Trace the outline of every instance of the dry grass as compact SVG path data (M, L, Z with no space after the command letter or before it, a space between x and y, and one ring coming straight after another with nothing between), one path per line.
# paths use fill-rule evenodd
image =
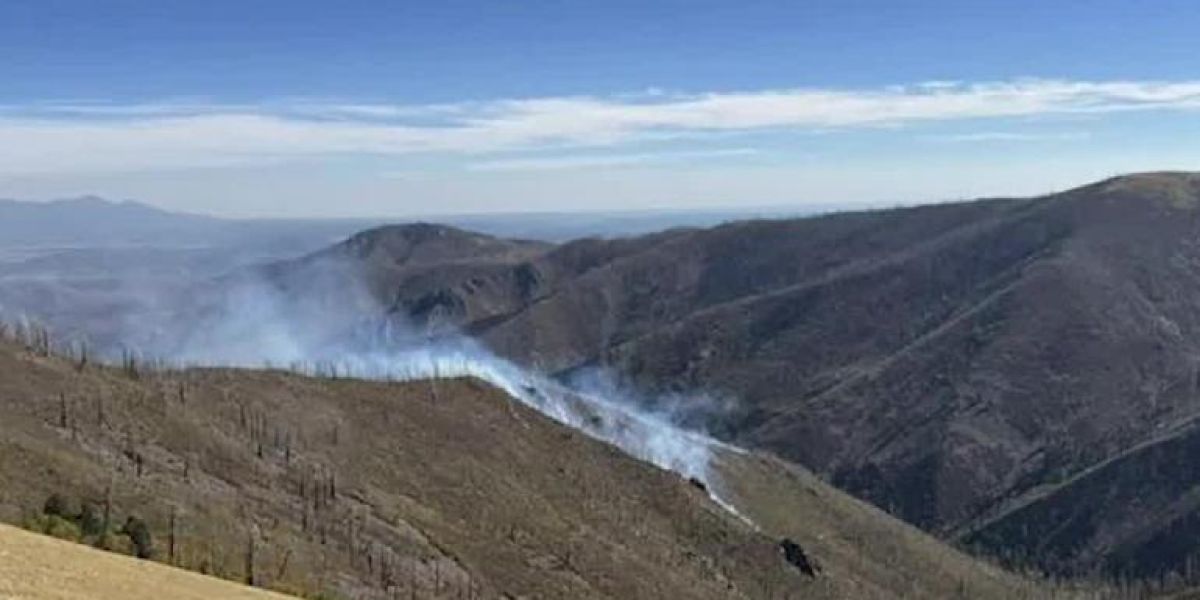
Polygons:
M15 523L34 515L51 492L98 501L111 497L115 522L134 514L149 523L156 537L156 559L240 581L252 576L256 584L310 596L369 598L895 598L1030 598L1056 596L1056 590L978 562L780 462L751 455L727 455L720 464L732 495L761 529L725 512L689 483L549 421L481 383L465 380L392 384L304 377L282 372L227 370L164 372L79 365L21 345L0 343L0 518ZM784 562L777 544L784 535L800 542L825 570L814 580ZM176 549L172 557L166 547L171 515L176 515Z
M798 590L810 585L779 558L774 541L732 518L684 481L558 425L512 402L494 389L469 380L395 384L306 378L278 371L197 370L177 373L86 367L7 344L0 349L0 515L16 523L37 512L50 493L99 501L111 493L115 522L135 514L151 525L157 541L157 559L237 580L246 580L250 541L254 541L254 582L307 595L336 594L343 597L494 598L504 594L550 598L766 598L762 581L784 582ZM177 548L173 560L164 548L171 512L177 515Z
M210 600L216 598L232 600L257 600L286 599L284 595L250 588L188 571L99 550L6 526L0 524L0 598L7 600L158 600L168 597L178 600Z

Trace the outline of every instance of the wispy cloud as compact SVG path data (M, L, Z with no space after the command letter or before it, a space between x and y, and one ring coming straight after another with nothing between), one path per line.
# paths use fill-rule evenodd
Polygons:
M637 141L702 134L775 130L804 131L888 126L1043 115L1072 115L1153 110L1200 111L1200 81L1119 81L1097 82L1034 79L983 83L938 82L870 89L798 89L696 94L662 92L629 95L557 97L416 106L353 102L278 101L249 105L226 105L195 102L127 105L63 104L0 107L0 175L69 172L103 172L228 165L338 155L484 154L501 151L617 147L633 150Z
M1080 141L1090 139L1092 134L1085 131L1057 132L994 131L981 131L964 133L927 135L922 138L930 141L956 143L1016 142L1053 142Z
M630 166L750 156L757 154L758 150L751 148L728 148L703 151L692 151L587 155L557 156L488 160L471 163L470 168L474 170L487 171L527 171Z

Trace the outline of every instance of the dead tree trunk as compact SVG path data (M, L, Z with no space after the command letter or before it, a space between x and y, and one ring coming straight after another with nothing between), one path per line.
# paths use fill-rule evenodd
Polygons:
M66 397L65 393L60 393L59 420L59 427L65 429L69 426L69 417Z
M245 584L252 587L256 585L255 568L255 557L256 543L254 530L251 529L247 537L247 546L245 560Z
M176 535L177 515L177 511L175 507L172 507L169 518L168 553L168 562L171 566L176 564L176 547L177 539Z

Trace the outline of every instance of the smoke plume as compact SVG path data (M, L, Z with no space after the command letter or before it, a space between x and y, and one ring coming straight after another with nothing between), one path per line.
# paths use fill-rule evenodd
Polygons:
M304 276L302 285L285 284L253 271L223 280L215 293L202 294L189 308L161 321L137 314L126 320L120 339L123 345L155 359L182 366L264 367L285 368L311 375L398 381L468 377L480 379L554 420L616 446L632 456L702 483L714 501L736 514L736 510L719 496L720 485L711 466L716 440L680 426L679 411L662 408L704 403L699 398L685 403L674 397L660 402L638 397L617 385L604 373L593 371L565 383L497 356L474 340L458 334L432 336L411 326L400 316L386 313L353 272L354 266L338 263L318 265Z

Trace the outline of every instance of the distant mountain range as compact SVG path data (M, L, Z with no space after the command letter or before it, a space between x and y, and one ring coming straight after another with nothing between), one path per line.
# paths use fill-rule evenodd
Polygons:
M0 199L0 239L5 246L28 244L86 246L115 244L124 245L170 242L174 244L193 242L199 237L211 235L220 227L221 221L208 217L168 212L133 201L112 202L92 195L78 198L43 202L26 202Z
M113 201L94 196L39 202L0 199L0 251L18 246L86 248L118 246L191 247L217 247L291 244L290 250L301 253L326 245L361 230L389 222L386 218L332 219L230 219L168 211L134 201ZM798 214L796 209L762 208L739 210L598 212L594 213L467 214L438 217L436 221L500 236L551 241L561 241L590 236L606 237L636 235L676 226L709 226L728 221L758 216L781 216Z
M92 195L78 198L43 202L0 200L0 249L31 246L40 248L151 247L182 248L186 247L251 246L293 242L302 247L309 240L330 242L371 224L369 220L233 220L167 211L133 201L113 202Z

